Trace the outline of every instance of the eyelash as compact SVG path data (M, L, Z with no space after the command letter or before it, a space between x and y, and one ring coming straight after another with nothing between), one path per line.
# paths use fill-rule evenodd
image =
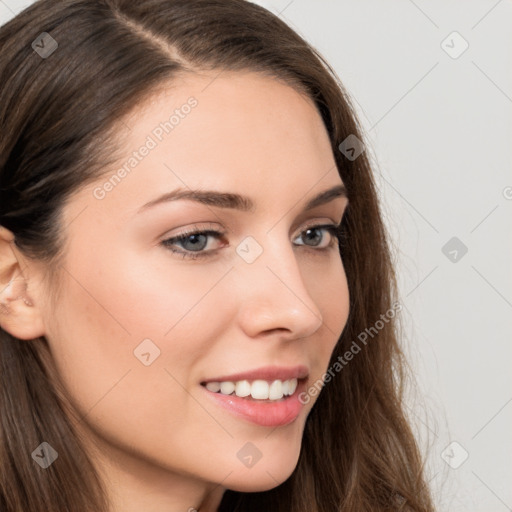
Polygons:
M189 237L193 235L209 235L219 239L227 233L208 229L204 230L192 230L186 231L179 235L162 241L161 244L167 249L176 254L180 254L185 259L197 259L209 257L213 254L217 252L217 250L204 251L195 251L179 250L171 247L174 244L184 241ZM324 224L312 225L305 228L300 234L304 234L308 229L324 229L328 231L332 237L331 240L327 246L316 250L314 246L306 246L318 252L327 251L333 249L337 244L339 248L340 240L338 237L340 235L339 230L342 224Z

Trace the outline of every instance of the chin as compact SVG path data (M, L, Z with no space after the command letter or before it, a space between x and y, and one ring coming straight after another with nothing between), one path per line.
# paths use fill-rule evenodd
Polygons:
M237 469L225 480L224 485L231 490L241 492L261 492L270 490L280 485L288 479L296 468L298 459L298 455L292 460L285 460L275 457L274 461L264 461L262 457L253 467L245 469Z

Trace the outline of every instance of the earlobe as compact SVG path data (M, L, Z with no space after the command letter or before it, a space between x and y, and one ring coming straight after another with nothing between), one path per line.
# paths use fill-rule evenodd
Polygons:
M37 338L44 335L44 326L40 312L28 292L28 283L21 271L21 266L14 247L14 235L4 227L0 225L0 326L14 337L27 340Z

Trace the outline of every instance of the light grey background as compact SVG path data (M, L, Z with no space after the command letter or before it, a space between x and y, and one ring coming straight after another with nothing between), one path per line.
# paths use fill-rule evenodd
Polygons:
M512 157L510 149L512 138L512 2L504 0L336 0L256 0L259 4L271 9L311 43L330 61L350 94L366 133L365 144L374 166L397 263L404 322L403 344L415 373L417 387L409 392L408 411L428 460L428 474L440 512L502 512L512 509L512 380L511 372L512 306ZM0 23L4 23L31 1L0 0ZM468 248L464 256L459 248L441 249L454 236Z

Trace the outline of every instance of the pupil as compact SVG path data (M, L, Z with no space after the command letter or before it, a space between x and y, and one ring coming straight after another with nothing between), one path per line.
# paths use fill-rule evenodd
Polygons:
M316 232L317 236L319 232L320 231L316 229L318 228L309 228L306 232L306 236L307 236L309 240L311 240L315 238L314 236L310 236L311 232ZM319 236L315 237L318 238L318 237ZM319 244L314 244L317 245Z
M205 238L205 235L199 234L192 234L194 235L189 235L189 236L184 242L186 243L192 240L192 244L191 248L193 249L197 249L198 247L201 249L205 247L199 247L201 244L199 240L199 236Z

